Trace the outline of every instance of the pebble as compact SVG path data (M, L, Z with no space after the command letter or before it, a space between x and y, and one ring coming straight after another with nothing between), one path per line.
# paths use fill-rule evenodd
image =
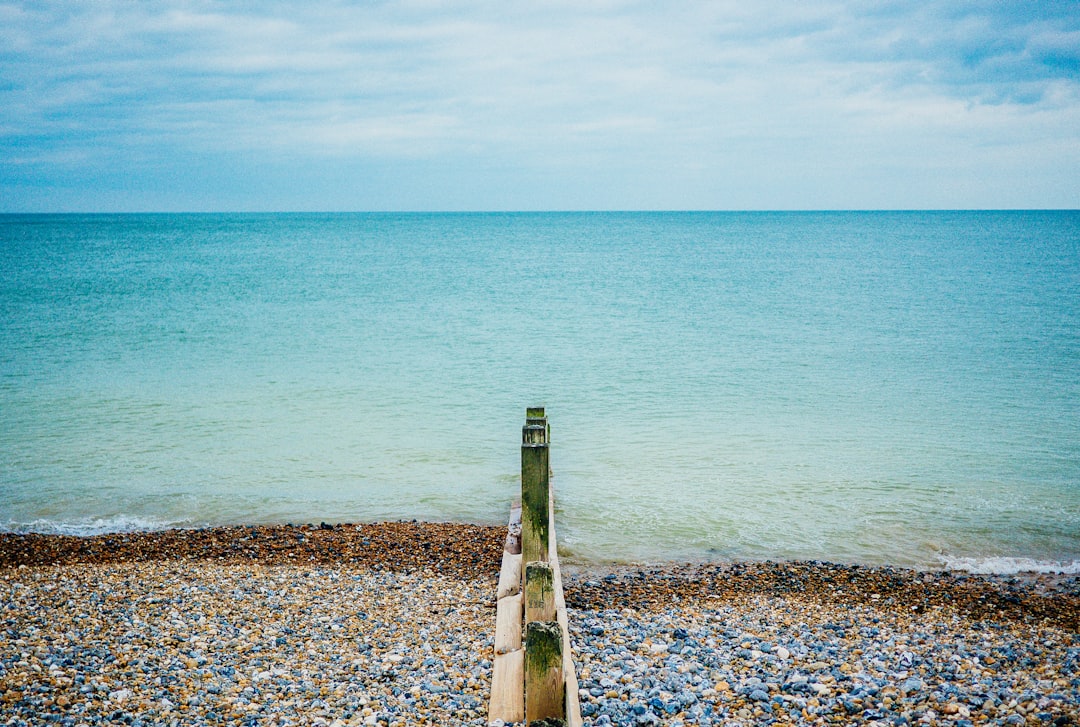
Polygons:
M233 526L108 534L88 537L36 534L0 533L0 567L88 563L145 562L151 560L192 560L238 563L313 565L344 565L400 571L425 570L466 579L490 572L492 562L497 572L507 528L459 523L428 523L405 521L364 524L251 526Z
M874 725L948 724L966 727L977 724L1080 724L1080 634L1045 623L993 622L960 618L953 609L931 609L916 615L907 610L795 597L750 597L701 600L690 604L675 587L667 604L657 601L647 608L570 609L570 622L579 674L579 693L586 725L811 725L856 723ZM658 651L651 646L670 638L679 630L681 648Z
M902 610L914 616L941 607L969 620L1039 622L1053 624L1071 632L1080 631L1080 575L1032 574L1007 577L980 576L949 572L923 572L888 566L861 566L812 561L773 562L765 561L609 568L602 576L596 568L563 567L567 604L582 608L629 607L638 609L663 606L675 596L684 601L737 598L753 595L786 597L847 605L867 605L893 611ZM771 651L772 643L744 646L747 650ZM834 623L832 630L836 637L844 637L845 627Z
M79 724L203 725L486 725L492 663L495 577L465 580L424 572L409 573L340 567L156 561L147 563L83 564L0 570L0 722L6 725Z
M321 725L330 727L485 724L492 666L495 585L505 527L414 523L238 527L75 538L0 533L0 722L6 725ZM563 571L586 725L887 725L1080 724L1080 579L998 579L810 562L764 562Z

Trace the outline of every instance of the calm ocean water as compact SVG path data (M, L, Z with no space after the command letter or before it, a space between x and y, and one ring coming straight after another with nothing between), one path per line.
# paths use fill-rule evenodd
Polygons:
M551 423L561 546L577 559L801 558L1006 571L1029 567L1080 572L1080 212L920 213L742 213L0 216L0 530L78 532L211 524L412 519L503 522L518 485L520 431L526 405L545 404Z

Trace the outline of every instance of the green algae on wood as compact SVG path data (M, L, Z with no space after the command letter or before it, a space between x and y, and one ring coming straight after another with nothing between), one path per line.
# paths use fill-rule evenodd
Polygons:
M537 720L548 719L565 720L565 687L562 648L562 633L558 622L531 622L526 624L525 651L525 690L526 722L531 723Z
M556 617L556 610L553 569L550 564L541 562L531 562L526 564L525 571L525 623L536 621L541 622L554 621Z
M522 553L524 562L538 561L548 562L549 522L549 488L550 484L549 453L546 423L527 423L522 430L521 466L522 536ZM529 408L526 414L534 413L541 408ZM526 421L547 421L535 419Z

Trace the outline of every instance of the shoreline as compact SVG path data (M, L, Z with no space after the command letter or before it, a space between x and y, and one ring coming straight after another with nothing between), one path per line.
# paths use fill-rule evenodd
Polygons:
M310 725L324 727L486 724L495 630L495 589L506 526L398 522L365 525L234 527L86 536L0 534L0 712L10 724ZM858 723L876 725L1064 725L1080 723L1080 579L1039 580L813 562L753 562L567 567L564 578L585 725L754 725Z
M1080 576L1038 573L999 575L814 561L773 561L767 560L618 564L565 564L564 571L567 600L570 607L593 608L612 603L631 608L661 608L675 599L728 599L746 596L809 598L821 602L856 603L918 612L943 606L968 619L1044 621L1080 633ZM506 526L400 521L378 523L235 526L131 532L88 536L0 533L0 572L7 568L181 560L231 564L256 563L264 565L333 565L408 573L419 571L465 579L496 579Z
M506 527L450 523L423 523L415 520L366 524L321 524L256 526L243 525L114 533L90 536L0 533L0 568L24 565L31 566L83 563L112 563L163 560L187 560L232 563L345 565L399 571L428 569L441 574L459 576L474 572L500 557Z
M734 555L715 552L654 555L608 557L601 554L583 555L560 550L563 565L578 570L604 572L623 568L648 569L673 565L690 566L744 562L821 563L868 568L896 568L923 573L950 573L988 578L992 580L1011 579L1040 582L1052 588L1060 582L1068 589L1070 581L1080 581L1080 557L1068 556L1038 558L1026 555L942 556L932 562L916 562L880 557L834 559L828 556L798 556L771 554ZM188 523L156 524L123 517L116 527L61 527L54 524L37 528L12 523L0 528L0 567L4 562L6 545L2 541L10 537L54 538L91 543L108 538L123 549L130 550L124 541L171 534L210 533L252 540L248 531L270 536L291 530L379 528L394 525L419 525L427 527L471 527L483 530L504 527L501 521L467 519L425 520L405 517L391 520L319 523L270 521L266 522ZM89 553L89 546L55 546L64 558L70 558L72 549ZM238 549L218 547L214 554L229 557ZM151 552L156 548L149 541L143 544Z

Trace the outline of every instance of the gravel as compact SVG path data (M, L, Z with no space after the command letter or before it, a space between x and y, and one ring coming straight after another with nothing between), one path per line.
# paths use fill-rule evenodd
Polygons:
M461 580L428 572L408 573L341 568L215 564L204 562L161 561L148 563L88 564L8 570L0 577L0 714L4 724L259 725L484 725L491 677L493 579Z
M491 677L495 589L505 528L454 524L386 523L382 524L240 527L72 538L61 536L0 534L0 725L485 725ZM583 712L587 725L888 725L1080 725L1080 578L993 578L812 562L762 563L566 568L564 573Z
M966 621L942 608L919 614L859 605L825 604L798 598L752 597L643 610L627 609L573 610L570 619L579 673L582 712L589 725L737 725L856 723L884 725L925 724L1075 724L1080 717L1080 639L1077 634L1047 625Z

